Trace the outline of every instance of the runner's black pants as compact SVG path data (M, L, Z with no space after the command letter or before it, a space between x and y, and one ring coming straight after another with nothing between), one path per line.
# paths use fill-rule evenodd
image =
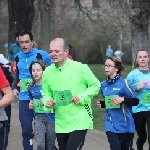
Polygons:
M143 111L141 112L133 113L134 122L135 124L135 128L137 132L138 136L137 143L137 149L139 150L143 150L143 146L147 139L147 131L148 133L148 141L150 145L150 111ZM147 128L146 130L146 126L147 124Z
M110 132L106 132L106 133L108 140L108 141L110 145L110 149L113 150L133 150L132 146L133 144L134 133L115 133L108 131Z
M6 150L8 139L8 124L7 120L5 121L0 121L0 150Z
M78 130L68 133L56 133L57 140L58 142L59 150L81 150L83 145L84 145L85 137L85 136L87 132L87 130Z
M8 134L10 132L10 128L11 116L11 104L10 104L4 108L7 116L8 118Z

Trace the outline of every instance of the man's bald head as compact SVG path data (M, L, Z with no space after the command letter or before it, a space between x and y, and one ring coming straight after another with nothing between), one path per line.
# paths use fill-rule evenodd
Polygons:
M64 39L60 38L57 38L55 39L50 42L50 46L49 49L52 62L58 67L64 65L65 61L66 63L68 53L69 51L67 45L68 45L66 41Z
M67 41L62 38L57 38L53 39L50 43L50 45L54 43L56 43L63 47L63 49L64 51L68 49L69 49L69 45Z

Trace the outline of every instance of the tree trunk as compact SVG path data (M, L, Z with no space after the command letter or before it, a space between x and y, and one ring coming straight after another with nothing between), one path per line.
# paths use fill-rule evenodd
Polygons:
M8 0L8 8L9 20L9 24L8 41L9 45L13 43L15 41L14 36L14 34L18 31L22 30L23 29L27 29L31 31L32 27L32 25L34 14L34 0Z
M150 47L150 1L148 0L132 0L131 8L132 12L131 20L132 24L132 29L131 27L132 35L132 51L134 59L136 56L137 51L141 50L139 49L144 49L148 51Z
M42 49L47 50L49 50L50 36L50 8L51 10L50 0L42 0L40 1L38 6L39 6L40 15L41 25L41 32L40 36L41 34L41 39L40 44Z

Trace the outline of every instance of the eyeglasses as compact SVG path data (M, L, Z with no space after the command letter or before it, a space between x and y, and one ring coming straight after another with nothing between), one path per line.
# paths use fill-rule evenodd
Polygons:
M116 67L114 66L105 64L103 67L105 68L105 67L109 68L112 67Z

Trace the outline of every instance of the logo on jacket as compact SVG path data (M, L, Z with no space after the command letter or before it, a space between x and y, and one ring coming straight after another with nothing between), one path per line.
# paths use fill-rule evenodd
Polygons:
M113 90L122 90L119 88L113 88Z

